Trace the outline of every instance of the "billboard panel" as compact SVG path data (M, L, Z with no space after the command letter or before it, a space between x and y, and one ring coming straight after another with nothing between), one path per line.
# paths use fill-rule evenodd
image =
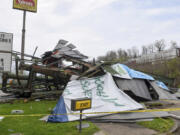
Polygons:
M15 9L24 10L32 12L37 12L37 0L13 0L13 8Z
M13 34L9 33L4 33L0 32L0 51L10 51L11 53L12 49L13 39ZM11 71L12 58L12 54L10 53L4 53L0 52L0 71Z

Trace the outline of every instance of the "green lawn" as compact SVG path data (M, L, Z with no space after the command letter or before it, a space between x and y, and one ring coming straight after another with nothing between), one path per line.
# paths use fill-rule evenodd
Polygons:
M149 128L157 131L161 133L167 132L173 127L174 123L172 119L168 118L156 118L152 121L138 122L138 124L147 128Z
M5 135L9 135L15 133L20 133L24 135L78 135L79 133L77 129L76 130L76 125L80 123L78 121L74 122L62 123L48 123L38 120L42 117L29 117L25 116L27 117L8 117L4 119L0 122L0 134ZM32 101L27 103L23 103L23 101L16 101L15 103L11 104L0 104L0 115L6 115L11 114L11 110L24 110L24 114L49 114L56 104L57 101L44 101L36 102ZM82 135L91 135L97 131L98 131L98 129L93 123L89 122L90 126L91 127L82 130Z

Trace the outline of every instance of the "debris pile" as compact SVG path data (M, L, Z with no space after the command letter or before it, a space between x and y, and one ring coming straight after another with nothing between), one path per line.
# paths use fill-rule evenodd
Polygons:
M4 72L2 76L3 81L2 86L2 90L7 93L12 92L19 96L30 97L32 93L39 91L46 91L63 90L68 82L70 80L83 78L81 77L90 77L94 76L103 75L104 73L100 66L95 65L94 63L88 62L86 60L88 57L84 55L77 50L76 51L76 46L72 44L68 44L68 42L64 40L60 40L56 46L52 51L45 52L41 57L42 58L33 57L35 56L26 55L24 56L32 58L29 60L25 59L23 60L19 59L18 55L20 55L20 53L14 53L15 57L15 67L16 71L14 74L10 73ZM22 71L26 73L27 74L20 74L20 70L22 73ZM13 80L8 83L9 81L7 80Z

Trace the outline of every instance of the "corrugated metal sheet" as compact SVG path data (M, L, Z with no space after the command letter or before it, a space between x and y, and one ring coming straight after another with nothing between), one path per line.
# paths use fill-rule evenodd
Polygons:
M55 48L54 49L54 50L58 49L62 47L68 43L68 41L62 39L60 40L59 41Z
M69 56L75 58L81 59L85 59L88 58L88 57L82 54L77 50L73 50L77 47L76 46L70 43L71 44L67 44L68 42L69 41L62 40L61 39L57 45L54 50L55 50L55 52L52 56L52 57L59 58L60 58L64 55Z
M155 90L159 96L159 99L165 99L172 100L176 100L177 99L175 95L172 94L165 90L164 90L157 85L155 81L150 81L150 83Z
M129 80L125 79L115 78L115 81L119 88L123 90L127 90L131 91L137 96L148 100L152 100L152 99L149 92L148 88L144 80L135 79Z
M72 49L75 49L76 47L76 46L72 44L68 44L70 45L68 45L66 46Z

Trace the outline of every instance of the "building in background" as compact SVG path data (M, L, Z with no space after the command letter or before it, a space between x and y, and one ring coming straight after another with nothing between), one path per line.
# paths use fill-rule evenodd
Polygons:
M158 52L148 54L140 56L141 57L130 59L130 61L129 59L127 63L141 64L148 63L152 63L161 61L168 60L178 57L180 57L180 48L172 48L174 49L170 49Z
M9 72L11 71L12 59L12 54L10 53L4 53L7 52L12 52L13 39L13 35L12 33L8 33L0 32L0 83L2 83L2 79L1 75L2 76L1 72L4 71L9 71Z

